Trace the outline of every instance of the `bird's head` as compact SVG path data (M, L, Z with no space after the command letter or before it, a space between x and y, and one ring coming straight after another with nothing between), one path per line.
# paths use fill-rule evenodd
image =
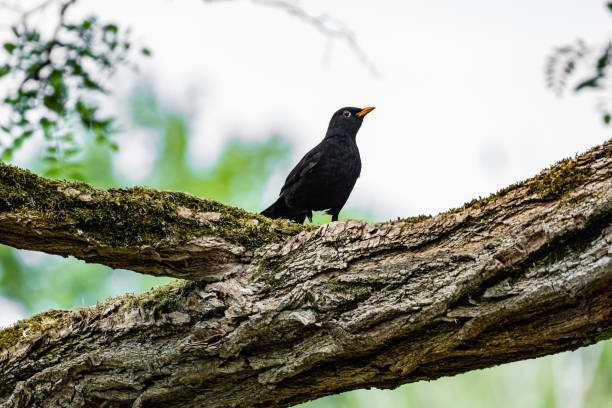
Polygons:
M363 121L363 117L376 108L372 107L360 108L352 107L344 107L335 112L331 119L328 131L328 136L343 131L355 137Z

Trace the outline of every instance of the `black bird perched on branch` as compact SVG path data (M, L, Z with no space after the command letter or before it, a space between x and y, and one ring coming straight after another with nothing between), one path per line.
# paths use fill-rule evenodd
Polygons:
M366 114L372 111L374 107L361 108L346 107L335 112L331 119L325 138L315 147L307 153L288 175L282 188L278 199L260 214L270 218L286 218L298 223L303 223L306 217L312 222L312 211L324 210L332 216L332 221L337 221L339 213L349 196L361 171L361 162L358 148L356 142L356 135Z

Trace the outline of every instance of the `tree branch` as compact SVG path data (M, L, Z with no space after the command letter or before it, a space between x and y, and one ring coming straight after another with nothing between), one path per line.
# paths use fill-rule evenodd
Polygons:
M402 384L574 349L612 336L612 140L574 159L563 161L530 180L511 186L488 198L466 204L463 208L433 217L372 224L351 220L327 224L315 230L285 222L274 222L243 211L183 194L142 189L99 191L85 185L46 180L9 166L0 166L0 241L14 246L43 250L149 273L188 277L194 281L177 281L144 294L111 299L90 309L46 312L0 332L0 407L42 406L173 407L286 406L333 393L364 387L392 388Z
M129 269L147 274L199 280L217 280L249 261L253 250L264 244L279 242L289 236L313 228L282 220L276 221L210 200L205 200L180 192L164 192L143 188L97 190L84 183L72 183L46 179L0 162L0 242L17 248L36 250L64 256L70 255L88 262L101 263L112 267Z

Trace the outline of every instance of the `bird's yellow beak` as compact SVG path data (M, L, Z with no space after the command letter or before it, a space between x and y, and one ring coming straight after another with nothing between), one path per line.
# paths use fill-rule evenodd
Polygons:
M366 107L356 114L358 117L362 117L369 113L370 112L376 108L374 107Z

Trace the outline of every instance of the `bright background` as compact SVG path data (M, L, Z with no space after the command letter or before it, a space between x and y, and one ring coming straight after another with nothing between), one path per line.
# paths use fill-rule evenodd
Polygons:
M487 1L322 1L295 2L313 16L329 16L332 25L349 27L376 73L341 39L332 39L304 21L259 1L92 1L81 1L73 12L74 18L94 13L102 20L132 27L135 40L152 48L153 58L139 62L139 72L122 71L106 86L114 91L104 108L120 118L119 151L116 155L98 146L87 146L84 158L86 180L100 188L141 184L163 189L183 190L258 212L274 200L290 167L323 137L330 115L341 106L376 106L357 135L364 169L342 216L378 221L443 211L531 176L556 161L603 142L610 137L588 92L559 98L545 88L544 63L555 47L580 39L596 44L608 39L612 26L612 16L601 1L552 0L499 2ZM608 341L574 352L474 372L433 382L407 385L393 391L358 391L311 402L306 407L542 407L571 408L612 407L612 342ZM88 306L113 295L140 291L168 280L0 246L0 326L46 309ZM36 170L42 168L35 142L17 153L13 163Z

